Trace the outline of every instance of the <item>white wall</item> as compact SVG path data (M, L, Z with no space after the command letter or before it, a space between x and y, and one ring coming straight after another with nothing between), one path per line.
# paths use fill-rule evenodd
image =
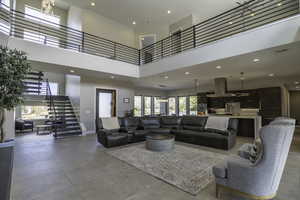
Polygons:
M182 53L167 57L156 62L146 64L140 67L140 73L141 77L157 74L182 68L200 64L235 56L241 55L257 51L300 41L300 15L295 16L273 23L242 33L198 47L198 48L189 50ZM224 49L228 49L225 52Z
M82 12L83 12L82 9L75 6L70 6L69 10L68 11L67 26L77 30L82 31L82 17L83 19Z
M80 116L80 85L81 77L79 76L66 74L65 77L65 95L68 96L72 104L74 110L79 120Z
M8 44L9 48L14 48L25 51L29 60L58 65L65 66L102 72L125 76L134 77L139 77L139 66L127 63L109 59L103 57L91 55L74 51L58 48L48 46L39 44L21 39L15 38L10 38Z
M135 40L136 36L135 35L134 29L131 27L126 26L115 21L111 19L105 17L90 10L83 10L83 31L106 39L121 43L122 44L127 45L132 47L136 47Z

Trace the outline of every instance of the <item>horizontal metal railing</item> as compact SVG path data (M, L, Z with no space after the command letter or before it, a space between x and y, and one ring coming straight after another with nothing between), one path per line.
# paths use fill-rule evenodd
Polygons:
M139 65L139 50L135 48L131 47L115 42L84 32L62 25L58 24L17 11L9 8L5 4L0 4L0 31L8 34L13 37L20 38L34 42L47 45L76 51L80 52L104 57L129 63Z
M191 27L176 33L166 38L144 48L140 51L141 64L144 64L153 62L163 58L169 56L212 42L261 26L273 22L299 13L299 0L251 0L230 10Z
M11 36L55 47L58 47L121 61L137 65L141 65L153 62L163 58L169 56L212 42L276 21L299 13L299 0L251 0L245 3L223 13L200 23L184 30L178 32L166 38L144 48L140 50L87 33L62 25L53 23L9 8L5 4L0 4L0 31Z

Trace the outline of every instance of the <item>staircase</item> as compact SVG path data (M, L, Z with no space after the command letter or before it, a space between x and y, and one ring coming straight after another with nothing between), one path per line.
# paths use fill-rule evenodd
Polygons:
M60 96L52 95L50 87L48 80L44 80L43 77L44 76L43 72L37 72L33 71L23 80L24 87L23 96L25 100L42 102L47 104L48 108L49 116L45 123L49 125L52 125L55 138L59 138L67 136L81 135L82 133L80 125L73 107L70 100L68 96Z
M49 110L49 122L53 124L54 130L54 137L57 138L68 136L81 135L82 133L80 125L72 105L68 96L48 96L46 97L48 108L49 106L48 112Z
M43 87L43 78L44 74L41 72L35 72L33 71L29 73L25 80L23 80L24 87L24 91L23 94L26 95L42 95L42 94L46 95L46 89L47 88Z

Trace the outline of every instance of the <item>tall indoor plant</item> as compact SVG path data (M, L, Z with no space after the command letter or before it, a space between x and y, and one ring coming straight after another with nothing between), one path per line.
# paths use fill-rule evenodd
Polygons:
M6 137L6 133L4 129L4 125L6 112L14 109L18 105L22 103L23 81L30 70L30 65L24 52L16 50L11 50L6 47L0 46L0 178L0 200L9 200L10 196L11 175L12 171L13 163L13 150L14 144L12 141L8 141ZM14 123L13 121L8 123Z

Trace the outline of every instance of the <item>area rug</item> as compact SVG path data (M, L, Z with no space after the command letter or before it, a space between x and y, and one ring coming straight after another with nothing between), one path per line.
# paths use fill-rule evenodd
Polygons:
M196 195L204 188L214 180L212 171L212 167L217 164L224 161L228 156L217 153L206 151L191 147L185 146L180 144L176 144L174 150L169 152L153 152L145 149L145 144L136 144L138 145L129 146L122 148L108 151L109 154L151 175L177 187L182 190L191 194Z

